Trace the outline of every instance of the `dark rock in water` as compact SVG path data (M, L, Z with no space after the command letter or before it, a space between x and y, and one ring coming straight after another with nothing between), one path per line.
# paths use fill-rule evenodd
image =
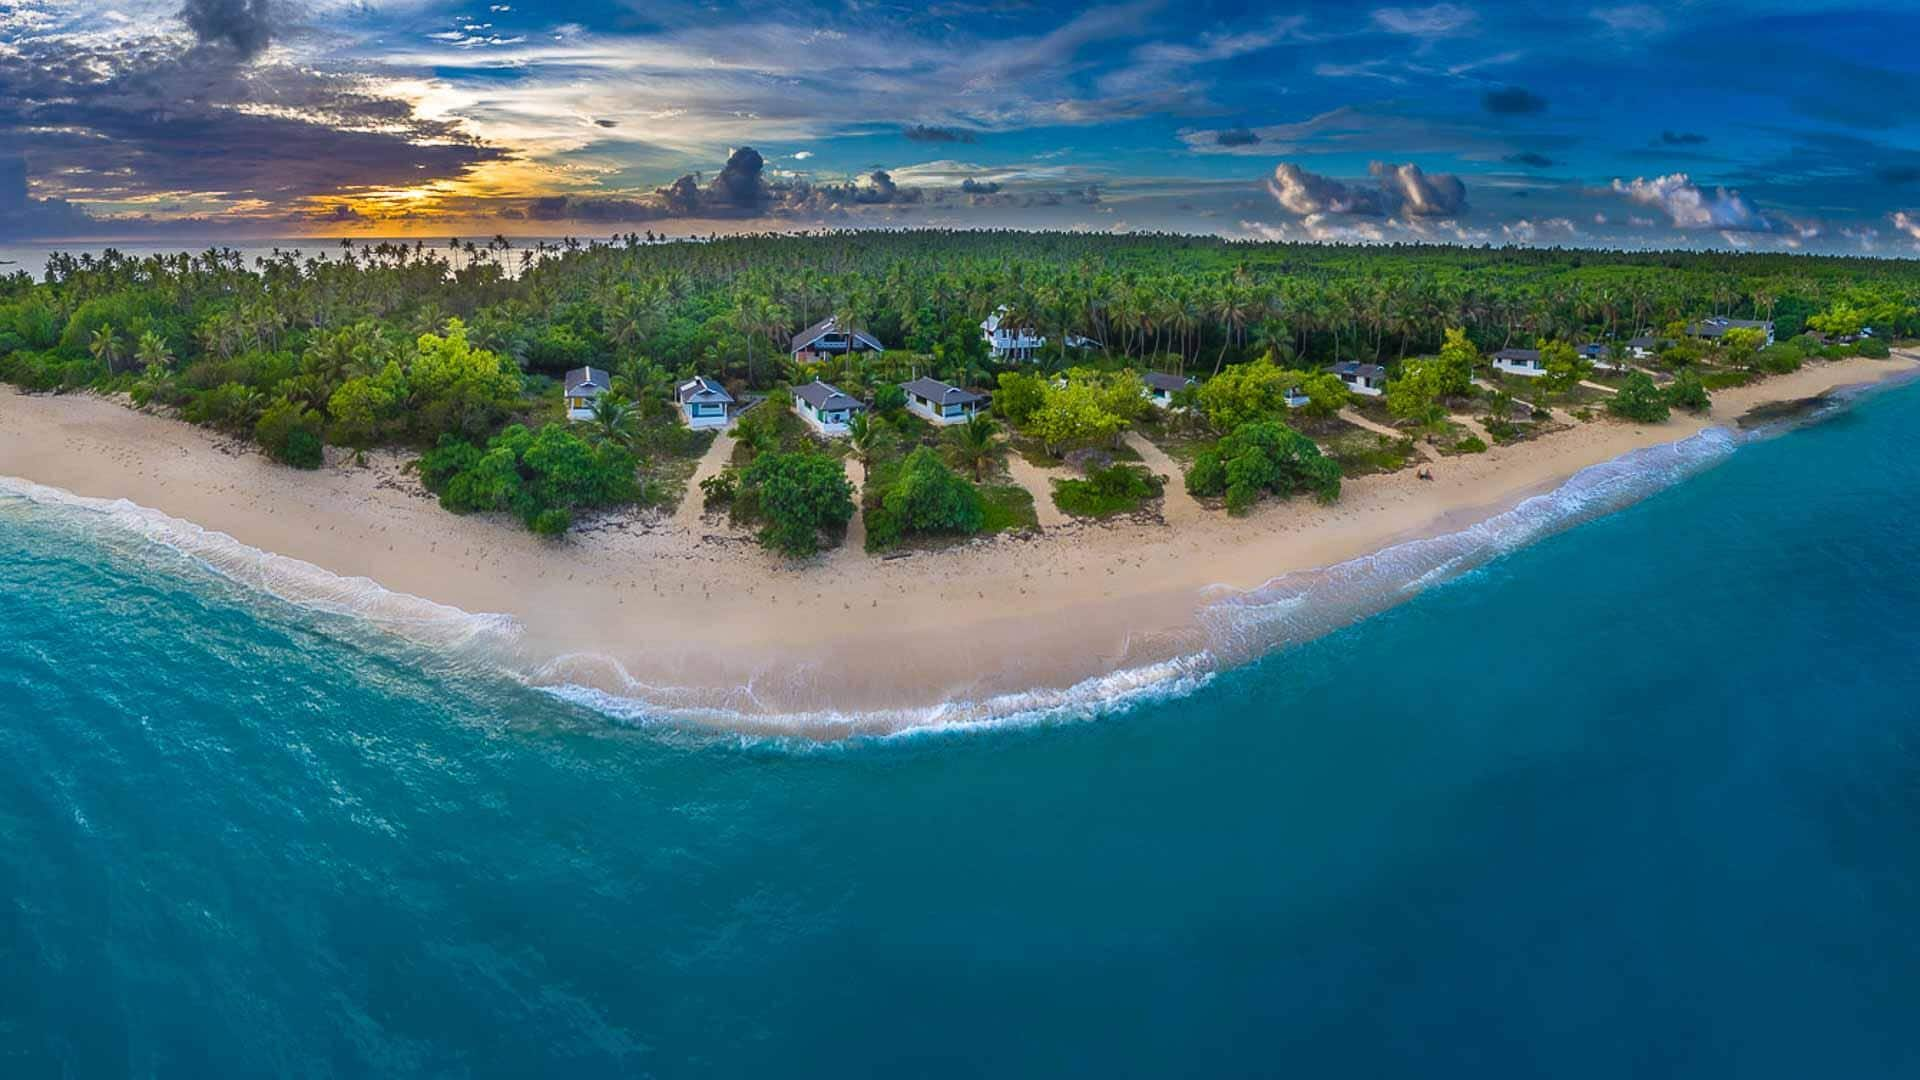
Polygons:
M1811 397L1782 401L1762 403L1750 409L1737 420L1737 426L1744 430L1807 419L1831 403L1830 393L1824 393Z

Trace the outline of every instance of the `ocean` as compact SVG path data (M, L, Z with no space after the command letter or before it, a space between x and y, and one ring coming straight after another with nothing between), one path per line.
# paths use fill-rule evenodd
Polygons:
M1920 1069L1920 510L1920 385L1872 395L1818 425L1718 450L1665 490L1522 545L1482 536L1498 557L1454 551L1402 604L1170 692L952 732L828 743L726 735L628 710L617 716L514 680L468 651L407 643L351 615L287 603L83 508L0 495L0 1074L4 1076L832 1076L1907 1077ZM1349 602L1286 589L1296 605Z

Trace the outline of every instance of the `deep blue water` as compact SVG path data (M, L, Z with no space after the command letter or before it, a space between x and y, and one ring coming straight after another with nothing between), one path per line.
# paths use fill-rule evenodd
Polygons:
M1741 449L1721 466L1622 512L1539 543L1352 628L1222 676L1196 694L1097 720L814 748L630 727L465 664L255 598L163 551L73 528L59 510L0 504L0 1075L1089 1075L1907 1077L1920 1069L1920 438L1920 387L1872 398L1841 419Z

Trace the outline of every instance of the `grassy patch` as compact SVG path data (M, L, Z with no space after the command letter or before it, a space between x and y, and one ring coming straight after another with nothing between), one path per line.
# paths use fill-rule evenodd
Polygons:
M1755 376L1750 372L1731 369L1719 369L1708 371L1703 370L1701 376L1702 383L1708 392L1745 386L1754 381Z
M1024 486L1016 484L983 484L978 487L983 499L984 517L982 533L992 533L1038 529L1038 521L1033 496Z
M1343 432L1321 440L1324 451L1340 464L1343 476L1348 478L1399 471L1419 459L1413 438L1396 439L1350 425Z

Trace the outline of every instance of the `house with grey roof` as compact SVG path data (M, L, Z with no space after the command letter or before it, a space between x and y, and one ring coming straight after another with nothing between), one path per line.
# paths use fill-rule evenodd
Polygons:
M563 397L568 417L572 420L592 419L595 400L611 390L611 377L607 371L589 366L566 372L563 382Z
M847 332L839 328L836 316L830 316L794 335L790 342L790 354L796 361L809 362L829 356L844 355L853 352L884 352L884 347L866 331L858 329Z
M1327 370L1339 378L1351 392L1369 396L1381 396L1384 392L1386 381L1386 370L1382 365L1348 361L1332 364Z
M866 411L867 405L833 386L817 379L812 382L793 389L793 411L823 435L838 436L846 434L848 422L855 413Z
M1764 345L1769 346L1775 343L1774 323L1770 320L1746 320L1717 316L1691 323L1687 329L1688 336L1716 341L1731 329L1741 329L1760 330L1764 335Z
M1540 351L1535 349L1504 348L1493 353L1490 359L1494 369L1506 374L1530 377L1544 376L1546 372Z
M1152 404L1163 409L1172 407L1174 395L1187 388L1195 385L1196 380L1188 377L1159 372L1149 372L1142 376L1143 394Z
M1653 335L1641 335L1629 339L1626 344L1628 353L1635 360L1651 360L1672 344L1670 339Z
M728 422L730 410L735 400L718 382L705 376L696 376L679 384L675 390L675 401L687 426L693 429L724 427Z
M938 425L961 424L978 413L987 400L983 396L929 377L919 377L900 385L905 394L908 410Z

